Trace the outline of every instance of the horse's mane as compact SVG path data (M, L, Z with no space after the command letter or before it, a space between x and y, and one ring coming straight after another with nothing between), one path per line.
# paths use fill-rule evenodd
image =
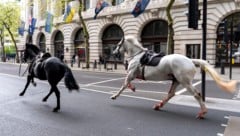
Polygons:
M31 49L34 53L38 54L40 51L40 49L35 45L30 43L26 43L26 49Z
M130 36L125 36L125 39L133 45L141 49L142 50L146 50L148 49L144 48L137 38L138 37Z

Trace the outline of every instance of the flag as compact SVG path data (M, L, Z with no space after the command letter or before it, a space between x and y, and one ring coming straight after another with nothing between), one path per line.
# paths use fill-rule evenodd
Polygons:
M46 14L47 18L46 16L45 30L46 32L51 33L52 28L53 16L51 13L47 12L47 16Z
M31 18L29 25L29 27L28 31L30 35L33 35L34 32L37 19L35 18Z
M105 1L103 0L98 0L95 10L95 14L94 19L96 19L97 15L106 7L110 5Z
M143 13L148 4L149 4L150 0L138 0L138 2L137 2L135 7L132 12L133 16L136 17L140 15L142 13Z
M68 23L70 23L71 22L73 18L75 13L75 9L73 8L69 5L68 5L65 13L64 14L64 21Z
M18 33L22 36L24 35L25 23L25 22L21 20L20 25L18 29Z

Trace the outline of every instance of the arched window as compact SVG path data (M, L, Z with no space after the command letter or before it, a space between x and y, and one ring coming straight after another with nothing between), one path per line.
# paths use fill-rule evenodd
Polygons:
M166 21L160 20L156 20L147 24L144 28L141 35L142 43L144 47L150 49L148 50L152 50L157 53L163 52L166 53L167 41L168 29L168 25Z
M240 52L240 45L239 47L240 41L240 12L236 12L238 13L234 13L228 16L221 21L217 29L216 49L216 66L220 66L221 63L225 64L229 64L230 62L230 54L231 44L230 40L232 39L233 46L232 47L232 54L234 54L236 52ZM240 58L236 58L235 61L234 65L240 65ZM232 35L231 33L231 28L233 31ZM232 25L232 29L231 27Z
M54 55L57 57L61 58L62 55L64 55L64 38L62 32L58 31L55 36L54 41Z
M117 44L121 39L124 35L123 31L122 30L119 26L114 24L115 25L112 25L105 29L105 31L103 33L102 41L103 45L102 56L106 61L115 61L115 59L112 55L112 53L115 48ZM123 61L124 59L122 54L122 56L122 57L120 61Z
M39 47L41 51L45 53L46 51L46 41L45 36L42 32L40 35L39 42Z

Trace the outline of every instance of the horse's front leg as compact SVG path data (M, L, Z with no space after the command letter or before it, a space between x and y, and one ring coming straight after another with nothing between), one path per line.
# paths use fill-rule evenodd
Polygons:
M52 88L55 93L57 100L57 105L53 110L53 112L58 112L60 109L60 92L57 87L58 86L52 86Z
M134 78L134 74L133 73L129 73L125 79L125 82L124 83L118 92L110 97L111 99L115 100L128 86L132 84L130 83Z
M22 96L26 93L25 92L29 85L31 80L32 80L33 77L30 75L28 75L27 78L27 82L24 89L19 95Z

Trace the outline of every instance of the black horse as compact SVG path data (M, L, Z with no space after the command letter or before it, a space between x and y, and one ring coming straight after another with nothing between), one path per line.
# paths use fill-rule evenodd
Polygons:
M23 96L30 82L32 82L35 87L37 85L34 81L34 77L39 79L42 80L48 80L48 81L51 86L50 92L44 97L42 101L46 102L49 96L54 92L56 96L57 100L57 107L53 108L53 112L58 112L60 109L60 93L57 87L57 85L62 78L65 77L65 84L66 86L69 90L70 91L74 89L78 91L79 87L75 80L73 75L71 71L67 65L62 62L59 58L50 56L50 53L46 53L42 56L40 56L40 49L36 46L32 44L26 43L26 48L24 52L23 59L25 62L30 61L29 68L28 66L28 71L27 82L24 89L20 94L20 96Z

